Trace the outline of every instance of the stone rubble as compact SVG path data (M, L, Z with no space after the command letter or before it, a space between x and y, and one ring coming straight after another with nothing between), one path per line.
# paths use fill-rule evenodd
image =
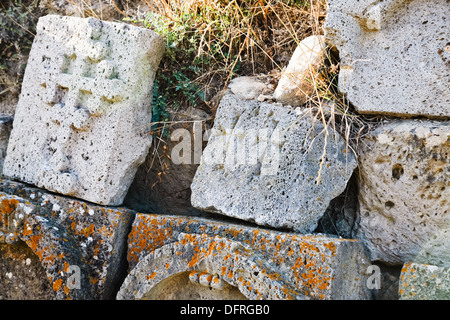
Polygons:
M116 208L100 206L50 193L44 190L19 183L6 180L0 180L0 242L9 242L12 246L16 242L25 242L39 258L53 289L52 293L56 299L111 299L120 284L121 278L126 271L123 265L123 257L126 253L126 240L135 212L125 208ZM67 285L71 274L69 270L69 266L76 266L80 268L82 290L70 290ZM2 240L2 233L7 236Z
M282 104L294 106L299 106L306 103L315 90L318 77L318 70L323 64L326 54L326 46L324 36L310 36L301 41L295 50L286 68L283 72L273 95L276 100Z
M0 159L6 179L0 181L0 299L237 299L336 299L449 299L450 236L449 97L448 89L450 52L443 36L449 6L442 0L407 1L357 1L329 0L324 36L311 36L301 41L275 90L261 77L239 77L232 80L220 103L209 138L202 154L200 166L171 163L172 176L159 180L167 185L154 192L148 163L135 172L146 157L152 139L146 131L151 118L151 92L154 77L164 50L164 41L153 32L126 24L52 15L40 18L13 124L11 116L0 118ZM333 127L324 128L309 109L298 108L313 94L316 71L322 66L327 46L335 46L340 56L339 87L359 113L408 117L423 116L436 119L388 119L362 136L356 156ZM209 117L199 110L191 110L197 117L196 128Z
M130 233L128 244L128 255L129 273L118 294L119 299L129 299L151 297L161 289L156 286L163 279L182 272L205 272L238 288L249 299L367 299L372 295L366 284L368 276L367 271L370 262L367 258L361 242L356 240L339 238L318 234L299 234L271 230L202 218L165 215L137 214ZM257 275L251 274L257 270Z

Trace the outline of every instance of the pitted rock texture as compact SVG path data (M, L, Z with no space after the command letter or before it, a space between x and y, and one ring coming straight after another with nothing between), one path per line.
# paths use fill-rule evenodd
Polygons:
M199 209L278 228L288 228L302 233L312 232L327 208L331 200L343 192L356 164L355 156L348 148L343 138L331 128L325 129L321 122L313 117L309 111L302 112L288 107L255 101L243 101L232 95L224 95L217 111L212 132L191 186L192 191L191 200L192 205Z
M49 15L39 19L36 36L30 54L23 81L22 90L16 112L3 170L5 176L35 185L48 190L76 197L103 205L120 205L139 165L144 161L152 140L147 131L151 118L151 93L154 76L164 50L164 42L157 34L149 30L125 24L106 22L91 18L62 17Z
M450 92L447 87L450 80L450 44L448 36L449 15L450 11L448 1L444 0L425 0L421 1L391 0L380 1L368 0L355 1L329 0L325 25L325 35L328 42L339 50L340 59L339 88L360 113L387 114L405 116L413 116L420 115L429 117L450 118Z
M164 292L165 296L174 296L173 288L167 288L162 282L177 274L182 279L182 273L204 273L211 276L207 284L213 289L220 289L220 282L223 281L239 289L244 296L251 299L369 299L371 295L366 285L367 277L366 271L370 263L361 242L357 240L345 239L318 234L310 235L302 235L233 224L229 222L181 216L137 214L132 226L128 242L128 252L129 274L120 291L118 299L130 299L156 297L155 291ZM248 279L238 276L235 271L237 264L230 261L241 261L240 257L246 260L247 266L238 272L248 272L249 263L262 270L256 275L247 274ZM264 287L263 282L278 286L277 290Z
M295 50L291 58L287 67L282 74L274 94L274 98L281 103L293 106L298 106L307 102L316 89L316 85L319 75L318 70L323 64L326 53L326 46L324 36L310 36L301 41Z
M416 256L420 255L421 263L448 264L449 248L445 246L450 220L450 166L449 162L450 146L450 126L448 122L414 120L393 120L382 124L362 140L359 159L359 221L355 236L362 240L370 251L372 260L378 260L401 265L405 262L416 261Z
M40 189L27 186L23 184L0 179L0 242L13 246L24 242L39 259L44 270L50 282L55 299L109 299L113 298L125 276L126 239L135 213L129 209L104 207L75 200L70 198L52 194ZM80 289L70 287L69 282L77 266L80 273Z

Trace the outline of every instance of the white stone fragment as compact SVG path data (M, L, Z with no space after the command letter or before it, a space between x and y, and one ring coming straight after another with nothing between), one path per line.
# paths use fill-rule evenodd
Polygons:
M301 41L293 54L287 67L282 74L277 87L274 93L274 98L281 103L296 106L304 104L308 99L310 95L314 93L316 86L317 77L319 68L323 63L326 51L325 38L322 36L310 36Z

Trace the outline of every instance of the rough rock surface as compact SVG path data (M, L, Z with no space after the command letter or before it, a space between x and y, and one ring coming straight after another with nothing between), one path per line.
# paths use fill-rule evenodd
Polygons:
M414 263L406 263L403 267L400 277L399 290L400 300L450 300L450 268L438 267L433 265Z
M323 63L326 51L325 39L324 36L310 36L301 41L295 50L291 58L287 67L283 72L274 93L274 98L279 102L287 105L296 106L302 105L308 100L309 96L313 94L316 87L315 84L317 80L318 70Z
M449 23L449 6L447 0L425 0L421 1L389 0L384 1L364 0L357 1L329 0L327 8L327 15L325 25L325 34L328 42L339 50L341 62L339 78L339 88L360 113L376 113L407 116L422 115L432 117L450 117L450 92L447 87L450 80L450 45L447 32Z
M133 211L123 208L118 209L99 206L48 193L40 189L5 180L0 180L0 242L10 246L16 246L25 243L38 258L49 281L55 299L112 299L126 274L125 268L126 240L134 215ZM73 266L79 267L80 274L80 288L71 289L68 284L74 272ZM19 284L24 279L16 278L16 282L10 286ZM43 284L45 279L40 279Z
M449 122L412 120L396 120L382 124L362 140L359 161L359 198L360 216L356 236L363 241L371 253L372 260L380 260L393 264L402 264L409 261L415 261L416 256L422 251L422 263L436 263L449 257L449 249L441 242L448 233L450 214L450 168L449 159L450 149L449 138L450 126Z
M217 111L212 132L191 186L192 191L191 202L194 207L206 211L213 212L278 228L286 228L305 233L312 232L327 208L331 200L343 192L356 164L355 156L347 149L346 144L340 135L331 128L325 130L322 124L307 111L303 113L288 107L254 101L243 101L232 95L224 95Z
M164 291L162 287L154 288L166 278L185 272L204 272L211 276L206 284L215 289L220 289L221 280L237 288L246 298L310 299L367 299L371 297L366 285L367 276L366 271L369 264L361 242L322 235L302 235L233 224L229 222L199 218L165 215L137 214L129 236L128 249L129 274L119 292L118 299L143 298L154 296L153 290ZM267 284L278 285L278 290L268 289ZM173 291L168 287L164 296L172 295ZM246 265L241 269L236 267L241 260ZM259 268L259 274L249 273L254 268Z
M210 282L214 276L218 283L224 281L237 288L243 295L252 300L259 299L292 299L297 297L296 291L277 274L273 274L269 265L255 253L251 250L247 249L240 243L216 236L214 238L204 235L180 234L177 242L163 246L148 255L138 263L125 280L118 294L117 299L143 299L153 296L154 287L165 279L187 271L202 271L212 276Z
M16 112L3 170L5 175L49 190L105 205L120 205L139 165L143 162L150 146L151 138L146 131L151 120L150 102L153 79L164 49L164 42L157 34L149 30L124 24L102 21L91 18L62 17L49 15L39 19L36 36L30 54L23 81L22 90Z

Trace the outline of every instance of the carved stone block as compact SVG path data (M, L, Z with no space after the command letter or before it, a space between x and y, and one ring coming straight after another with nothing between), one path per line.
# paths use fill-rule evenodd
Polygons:
M120 205L133 179L137 168L144 160L152 139L146 131L151 121L151 93L154 76L164 50L164 42L157 34L149 30L125 24L106 22L91 18L62 17L49 15L40 18L24 77L22 90L16 112L4 166L5 176L23 181L49 190L105 205Z

